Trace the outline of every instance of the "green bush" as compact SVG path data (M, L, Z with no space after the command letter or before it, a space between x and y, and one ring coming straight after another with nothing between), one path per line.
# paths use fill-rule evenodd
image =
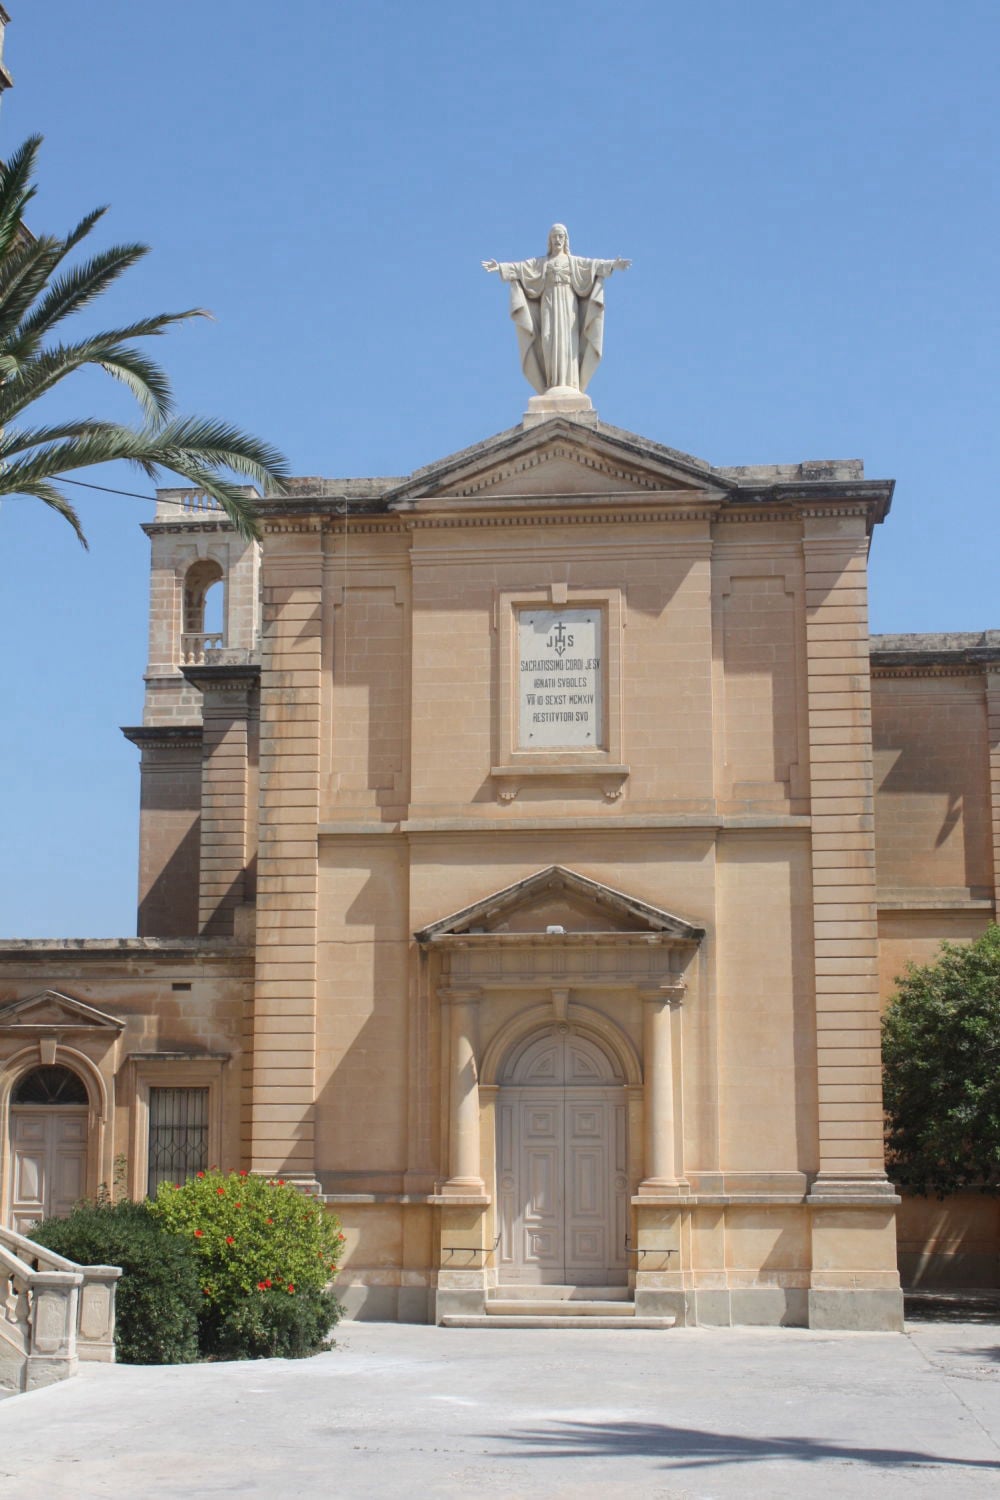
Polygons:
M285 1288L253 1291L223 1311L219 1306L206 1306L202 1313L200 1327L201 1350L204 1354L224 1359L281 1357L298 1358L316 1353L327 1345L330 1332L342 1310L333 1292L308 1287L290 1296Z
M968 1189L1000 1194L1000 927L992 924L978 941L965 945L942 943L936 962L920 967L909 965L882 1020L882 1048L888 1170L894 1181L913 1192L943 1196Z
M121 1266L123 1274L117 1286L115 1342L119 1361L136 1364L187 1363L198 1358L198 1316L203 1299L198 1263L187 1241L171 1232L146 1203L125 1200L114 1203L103 1201L80 1203L67 1217L46 1219L31 1231L35 1241L82 1265L104 1264Z
M152 1210L159 1220L193 1247L198 1262L202 1294L200 1341L202 1354L225 1357L302 1356L322 1348L340 1310L335 1298L325 1290L335 1273L344 1240L337 1219L320 1204L283 1181L214 1169L190 1178L182 1185L161 1184Z

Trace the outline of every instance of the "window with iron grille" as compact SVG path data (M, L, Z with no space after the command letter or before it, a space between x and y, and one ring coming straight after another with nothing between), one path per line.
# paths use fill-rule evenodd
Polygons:
M205 1170L208 1164L208 1088L154 1088L149 1089L149 1120L148 1195L153 1198L161 1181L181 1182L192 1173Z

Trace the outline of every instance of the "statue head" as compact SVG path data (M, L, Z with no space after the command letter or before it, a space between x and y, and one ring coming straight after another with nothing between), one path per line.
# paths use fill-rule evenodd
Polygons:
M564 252L569 253L569 240L567 227L560 223L556 223L550 228L548 239L548 256Z

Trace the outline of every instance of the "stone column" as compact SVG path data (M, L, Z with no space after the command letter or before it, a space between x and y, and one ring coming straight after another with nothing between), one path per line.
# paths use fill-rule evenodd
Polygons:
M479 1098L477 1056L479 991L475 989L441 991L440 998L450 1007L450 1128L449 1177L442 1190L445 1194L480 1195L485 1194L485 1185L481 1176Z
M671 1021L672 1008L679 1005L685 986L679 981L640 992L643 1003L644 1025L644 1055L645 1177L638 1190L640 1195L676 1195L680 1186L676 1171L676 1158Z

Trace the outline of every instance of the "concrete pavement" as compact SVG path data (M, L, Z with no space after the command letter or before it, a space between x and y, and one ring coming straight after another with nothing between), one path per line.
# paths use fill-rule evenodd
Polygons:
M22 1500L171 1500L175 1497L380 1497L482 1497L486 1499L723 1500L727 1497L969 1497L1000 1493L1000 1325L990 1322L909 1323L907 1335L815 1333L803 1330L683 1329L666 1332L459 1330L372 1324L344 1324L335 1350L310 1360L152 1368L88 1366L77 1380L0 1404L0 1493Z

